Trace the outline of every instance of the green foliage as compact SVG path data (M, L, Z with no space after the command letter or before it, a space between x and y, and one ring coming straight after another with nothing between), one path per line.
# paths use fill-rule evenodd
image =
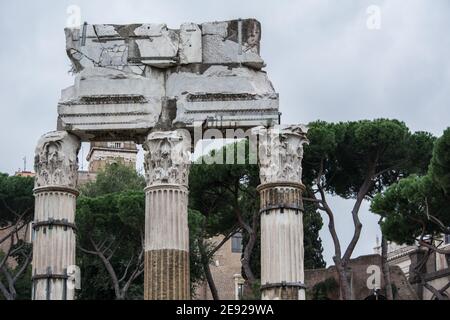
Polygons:
M199 240L203 239L203 226L205 218L201 213L195 210L189 209L188 212L189 238L190 275L191 287L191 296L194 297L196 288L204 279L204 273L202 267L202 260L198 245Z
M25 221L32 221L34 210L34 198L33 193L34 183L34 179L30 177L10 176L0 172L0 227L9 226L15 224L20 216L24 214L22 218Z
M248 288L244 288L243 296L242 296L241 300L261 300L261 285L259 280L257 280L247 289Z
M131 258L133 262L129 269L134 270L138 262L136 258L142 249L142 242L144 231L145 196L143 191L124 191L116 193L112 193L101 196L91 197L82 196L78 200L76 222L79 231L77 239L78 245L89 250L94 250L92 243L100 244L104 241L109 244L114 252L110 259L115 271L119 276L124 273ZM82 290L80 294L80 299L98 299L100 291L110 291L109 293L103 292L101 296L110 298L114 296L113 286L105 268L97 256L89 255L80 252L82 257L79 262L82 273ZM134 284L143 283L142 276L136 280ZM143 296L143 292L141 287L139 295Z
M15 300L30 300L31 298L32 283L31 278L32 275L31 270L31 265L28 264L25 271L19 277L15 283L14 288L16 292L16 296ZM13 276L18 273L24 262L23 254L18 253L10 258L15 259L17 263L13 266L6 264L5 268L8 273ZM5 272L0 270L0 282L4 284L7 288L8 282L5 276ZM31 245L27 244L23 248L22 253L29 254L31 249ZM5 257L5 253L0 250L0 261ZM5 297L0 292L0 300L5 300ZM18 245L14 246L22 245L22 241Z
M206 217L205 228L206 232L205 237L211 237L229 231L237 223L235 214L235 210L239 208L247 220L251 217L254 211L259 209L258 194L256 188L259 183L259 170L257 164L249 164L248 152L246 152L245 164L237 164L238 154L237 150L244 145L248 151L248 142L241 142L236 144L230 144L217 151L213 151L210 155L202 157L197 163L191 166L189 181L190 192L189 203L190 207L202 213ZM232 152L234 153L235 164L210 164L211 158L220 158L225 162L225 157ZM235 193L238 192L237 204Z
M145 180L143 176L136 173L135 169L119 163L114 163L105 167L105 169L97 174L96 180L88 183L81 188L82 195L93 197L99 195L101 195L120 192L128 190L137 190L142 191L145 187Z
M32 275L32 268L31 264L27 266L26 270L18 279L15 285L15 288L17 293L16 300L31 300L32 290L32 283L31 279ZM11 272L14 274L18 271L14 270Z
M394 184L385 191L376 195L371 204L371 211L377 213L385 218L381 225L382 232L389 241L394 241L397 243L405 243L412 244L417 236L421 234L420 226L421 216L426 215L423 199L422 187L423 183L423 178L416 176L411 176L407 178L401 179L398 183Z
M429 164L432 157L434 145L436 138L432 134L427 132L419 131L412 134L411 139L412 143L409 144L408 153L409 164L408 162L409 169L405 175L412 174L423 175L427 173Z
M388 188L383 192L376 195L371 204L371 211L383 217L383 221L381 224L382 231L388 240L394 241L398 243L405 243L410 244L414 243L415 239L423 233L426 235L435 235L447 231L432 218L438 219L445 226L450 226L450 210L448 205L450 202L450 186L449 182L450 172L450 129L447 129L442 136L435 142L432 154L431 162L427 174L422 176L412 175L402 179Z
M431 135L424 133L411 134L409 130L404 123L397 120L377 119L335 123L315 122L309 124L308 138L311 144L305 146L303 164L303 181L306 185L314 204L331 218L330 232L335 244L335 254L333 258L337 267L344 271L338 273L342 296L344 300L351 299L350 286L345 268L355 249L363 227L359 219L359 211L364 200L370 200L374 196L402 178L414 173L419 173L425 170L424 166L429 160L431 147L434 139ZM342 250L333 222L337 217L327 200L328 195L340 197L344 199L355 199L351 213L354 223L354 229L352 237L346 248ZM424 151L418 156L418 150Z
M329 295L337 292L339 288L339 284L335 279L331 277L326 279L325 280L314 285L311 291L311 300L329 300Z
M124 191L117 193L112 193L101 196L93 197L88 197L84 196L80 197L78 203L76 220L78 228L80 232L79 239L81 245L85 244L88 245L87 241L91 238L96 239L107 239L111 237L118 237L128 244L128 240L133 240L140 248L140 232L143 232L145 204L145 196L143 191Z
M435 183L446 195L450 195L450 128L447 128L444 132L441 138L437 140L435 146L433 150L433 155L431 161L429 173L433 183Z
M106 240L116 248L110 262L119 277L124 272L130 259L137 256L142 248L142 240L144 236L145 204L145 195L143 191L145 180L132 169L120 164L114 164L106 167L104 171L98 174L97 180L82 189L82 194L78 199L76 221L79 230L77 240L77 245L88 250L92 250L92 239L96 244ZM95 299L108 300L115 299L115 294L111 279L99 257L79 251L77 257L82 276L82 289L79 293L78 298L91 300ZM204 217L195 210L189 210L190 255L191 291L203 276L198 250L195 240L199 238ZM126 299L143 299L143 276L139 276L132 284L127 293ZM132 269L137 265L133 264L128 268Z
M245 223L251 225L254 213L259 214L259 195L256 187L260 184L259 177L259 167L255 164L250 164L248 140L232 144L230 144L219 150L214 151L209 155L202 158L190 168L190 192L189 205L205 215L205 225L206 233L202 236L206 239L219 234L225 235L235 226L239 224L235 213L237 209L241 212ZM305 268L319 268L325 265L322 255L323 250L318 232L322 226L321 216L313 210L307 209L304 215L304 222L305 232L304 236L305 250ZM257 225L257 239L250 257L250 267L256 278L260 278L260 231ZM222 159L224 163L227 156L232 151L236 164L212 164L211 158ZM239 148L245 148L245 158L239 165L237 156ZM249 238L248 233L243 230L243 247L247 245ZM324 150L329 145L323 145ZM239 195L236 197L236 190Z
M254 232L258 232L257 226L253 225L253 216L259 214L259 197L256 188L259 184L259 169L257 165L250 163L249 154L249 142L245 140L240 142L229 144L218 150L214 150L208 155L201 158L191 167L190 176L190 191L189 206L201 212L205 218L204 225L203 240L218 235L227 235L238 226L242 228L244 223ZM254 268L253 264L259 264L251 255L249 264L252 273L259 273L259 269ZM243 228L243 244L245 249L249 233ZM226 157L234 159L234 163L227 165ZM253 248L252 253L258 252L260 248ZM241 223L238 217L242 217ZM238 155L245 155L243 158Z
M315 122L309 124L308 138L311 144L305 147L304 162L304 182L308 185L314 184L319 174L327 192L347 199L356 197L363 183L369 175L375 176L375 182L364 196L369 197L382 190L387 186L397 181L401 177L414 173L420 173L424 166L429 160L434 139L430 134L418 132L412 135L404 123L396 120L378 119L372 121L368 120L335 123Z
M313 269L324 268L326 265L322 254L323 252L322 241L319 235L320 230L323 226L323 221L321 216L319 212L317 212L312 204L308 202L304 202L305 211L303 215L304 241L304 269Z
M115 294L112 286L110 277L107 273L103 264L100 260L90 255L77 251L77 264L81 270L81 290L77 292L76 300L115 300Z
M22 235L27 236L24 230L26 225L33 219L34 209L34 198L33 193L34 183L34 179L30 177L10 176L0 172L0 227L4 228L9 227L6 232L12 231L13 225L21 229L14 235L17 240L10 250L15 254L10 254L9 261L15 261L14 265L7 262L0 274L0 282L5 285L10 295L14 290L16 293L15 299L30 299L31 295L31 268L29 265L29 259L27 259L31 254L32 247L30 243L25 243L21 237ZM26 267L25 272L19 274L15 283L8 283L6 276L6 272L13 277L19 273L22 267ZM0 250L0 262L8 250L5 246L4 251ZM3 296L0 290L0 297ZM9 287L11 284L13 288Z
M114 251L110 261L119 279L125 271L130 260L133 262L128 268L133 271L138 262L137 258L142 248L142 240L144 236L145 202L145 195L143 191L145 180L133 169L121 164L113 164L106 167L104 171L99 173L96 180L83 187L81 194L77 201L76 223L78 228L77 246L90 251L94 250L92 242L98 245L105 241L106 245L111 244L111 251ZM112 281L101 260L96 256L79 251L78 257L78 264L81 268L82 282L82 289L79 293L78 299L114 299L115 295ZM127 299L138 299L143 297L143 277L142 275L133 282L127 293Z

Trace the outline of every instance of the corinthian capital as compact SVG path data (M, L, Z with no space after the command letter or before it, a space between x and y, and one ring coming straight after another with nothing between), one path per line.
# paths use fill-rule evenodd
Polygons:
M150 133L146 141L143 146L146 151L144 161L144 165L146 173L146 180L148 186L160 184L171 184L188 185L188 178L190 163L191 140L188 132L184 130L177 130L175 131L160 131Z
M35 187L52 186L60 186L73 188L77 187L78 167L77 155L80 148L80 140L75 136L65 131L55 131L43 135L38 142L35 152L35 170L36 174L35 183Z
M258 135L259 147L258 155L260 170L260 178L262 184L278 182L287 182L302 183L302 169L303 145L308 142L306 137L307 129L304 125L290 125L288 126L275 126L270 128L258 127L254 128L254 133Z

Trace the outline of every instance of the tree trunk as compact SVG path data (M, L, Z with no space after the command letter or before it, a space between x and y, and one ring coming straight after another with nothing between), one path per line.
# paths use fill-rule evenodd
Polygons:
M123 300L123 294L120 289L120 285L115 271L109 260L99 248L98 246L92 238L93 237L89 237L89 239L92 245L95 250L94 254L98 256L102 262L105 268L110 276L114 290L115 294L116 300Z
M336 231L334 219L334 215L331 209L325 199L325 195L323 191L324 190L320 190L322 207L318 207L318 209L323 210L327 215L329 219L328 228L333 241L335 251L335 255L333 258L338 276L340 291L340 300L351 300L351 294L350 285L348 279L348 273L346 267L345 261L342 260L341 255L341 248L339 238ZM314 200L316 195L312 194Z
M9 292L3 283L0 280L0 291L3 295L6 300L14 300L14 298Z
M341 269L340 274L340 286L344 285L341 289L342 296L343 300L352 300L352 293L350 279L351 275L348 268L349 263L353 252L360 237L362 226L359 217L359 213L361 205L365 197L373 184L373 179L375 167L372 167L369 174L366 177L363 183L358 192L357 198L355 203L351 212L354 225L354 231L353 236L351 240L344 253L340 262Z
M351 300L352 298L351 290L350 286L349 271L345 264L343 263L341 259L334 257L333 260L334 260L336 269L338 274L340 291L340 299L343 300Z
M203 240L198 240L198 245L201 257L202 265L205 276L213 298L215 300L220 300L219 294L210 270L209 261L208 257Z
M243 228L248 232L249 239L244 249L242 261L242 265L247 281L252 287L256 281L256 279L251 269L250 262L251 257L257 238L257 233L259 217L259 213L253 215L252 224L252 228Z
M121 292L123 293L117 294L116 295L116 300L125 300L125 293Z
M5 293L5 298L8 300L15 300L17 295L17 293L15 287L15 279L10 273L5 266L2 266L3 275L5 276L8 286L7 290L5 287L5 291L1 290Z
M387 253L388 249L387 242L384 236L382 234L381 245L382 269L384 278L386 295L387 300L394 300L392 288L392 282L391 282L389 266L387 260Z
M209 263L205 263L207 264L203 264L203 267L207 281L209 287L211 292L211 294L214 300L220 300L220 295L219 297L218 291L213 278L211 272L210 268Z

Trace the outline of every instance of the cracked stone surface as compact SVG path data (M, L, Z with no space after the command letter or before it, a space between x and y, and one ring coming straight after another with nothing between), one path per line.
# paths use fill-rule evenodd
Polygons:
M75 77L74 85L63 90L58 107L58 129L73 132L85 141L96 140L131 140L142 141L152 128L162 126L162 120L167 129L182 127L190 128L198 124L208 127L250 127L278 122L279 99L267 75L262 69L265 65L260 55L261 25L255 18L229 21L182 24L179 29L169 29L166 24L157 23L118 25L107 24L99 25L86 24L77 29L66 29L66 49ZM170 112L164 109L171 107Z

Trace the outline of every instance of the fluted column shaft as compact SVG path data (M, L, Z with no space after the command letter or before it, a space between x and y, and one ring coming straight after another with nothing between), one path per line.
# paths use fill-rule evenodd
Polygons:
M303 219L303 213L302 193L304 187L301 181L302 172L301 163L303 155L303 144L307 143L306 134L306 128L302 126L294 126L284 127L279 126L268 129L259 127L254 130L259 136L259 151L258 156L260 168L261 184L258 188L261 200L261 287L262 299L305 300L304 272Z
M144 147L147 151L145 158L147 185L146 189L145 248L144 299L149 300L183 300L190 299L189 256L188 203L188 180L190 156L190 141L188 136L181 131L169 131L165 132L154 132L149 135Z
M259 187L261 199L261 271L262 299L304 300L304 290L302 286L304 283L304 274L303 259L304 255L303 240L303 216L302 212L303 208L301 197L303 185L291 183L293 184L266 184Z
M75 230L75 220L76 198L78 194L76 189L77 179L77 156L81 141L77 137L60 130L44 135L39 141L36 149L35 164L36 173L34 194L35 198L35 213L33 225L33 246L32 277L33 281L32 296L33 300L72 300L74 296L74 288L69 279L68 268L75 266L75 251L76 247Z

